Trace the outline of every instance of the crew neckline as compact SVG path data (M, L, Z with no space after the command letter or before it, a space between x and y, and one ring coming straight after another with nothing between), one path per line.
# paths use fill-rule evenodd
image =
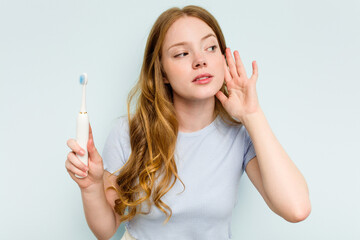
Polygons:
M218 120L219 116L219 114L210 124L199 130L192 132L184 132L178 131L178 136L185 137L192 137L204 134L214 129L215 127L215 122Z

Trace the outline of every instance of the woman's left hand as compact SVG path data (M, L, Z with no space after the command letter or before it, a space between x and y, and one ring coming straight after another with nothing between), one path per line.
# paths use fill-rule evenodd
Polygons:
M234 54L236 63L234 62L231 51L228 47L226 50L226 58L229 66L229 70L226 64L225 57L224 58L225 78L225 82L229 93L229 97L226 97L226 95L220 91L215 95L220 101L225 109L231 116L236 118L242 122L245 116L256 112L260 110L260 106L258 101L256 89L256 84L258 77L258 70L256 61L252 61L253 73L251 77L252 78L248 78L241 60L238 51L234 51Z

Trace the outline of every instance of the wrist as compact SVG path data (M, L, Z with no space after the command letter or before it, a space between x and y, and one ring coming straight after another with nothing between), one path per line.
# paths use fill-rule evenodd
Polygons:
M258 119L264 116L264 114L262 110L263 109L259 109L251 113L247 114L241 118L241 121L245 126L252 122L256 119Z
M84 194L88 194L97 193L104 190L104 184L102 180L101 181L94 183L89 186L84 188L80 188L82 193Z

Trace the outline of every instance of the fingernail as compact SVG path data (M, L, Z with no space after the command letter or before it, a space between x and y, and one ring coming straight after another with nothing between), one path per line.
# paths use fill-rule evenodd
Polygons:
M80 154L83 155L86 153L82 150L80 150Z

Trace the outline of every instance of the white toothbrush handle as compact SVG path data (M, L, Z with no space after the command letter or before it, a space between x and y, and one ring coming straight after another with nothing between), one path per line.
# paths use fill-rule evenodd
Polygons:
M76 155L87 167L88 165L88 156L87 145L89 137L89 121L88 116L86 112L80 112L77 118L77 126L76 139L81 148L85 150L85 154L82 156L81 156L77 154ZM84 178L85 177L81 176L75 174L76 177L80 178Z

